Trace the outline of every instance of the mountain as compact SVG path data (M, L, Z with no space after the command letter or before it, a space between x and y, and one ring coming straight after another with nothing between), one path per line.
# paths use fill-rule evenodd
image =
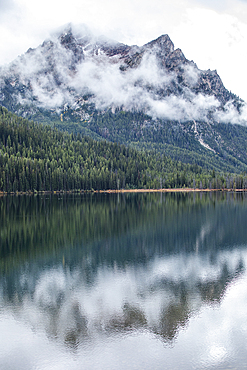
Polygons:
M94 34L84 26L80 27L69 25L55 33L41 45L34 49L30 49L10 64L0 68L0 103L11 111L23 117L54 125L63 130L86 134L97 139L105 139L142 148L154 149L186 162L195 162L205 167L234 172L247 171L246 144L247 137L246 118L246 103L225 88L217 72L209 70L201 71L194 62L188 60L180 49L176 49L168 35L163 35L142 46L129 46Z
M225 88L216 71L200 71L194 62L187 60L180 49L174 50L174 46L168 35L164 35L141 47L135 46L129 46L107 39L102 36L95 36L85 28L79 33L69 25L62 33L58 33L35 49L30 49L8 66L1 69L1 103L9 108L16 107L20 104L20 113L24 115L23 105L29 104L33 109L38 108L63 110L69 105L82 111L85 102L84 95L90 95L90 102L95 104L97 109L120 108L145 112L155 117L185 121L189 119L196 119L217 117L221 121L227 108L225 104L231 104L231 109L237 106L236 114L244 103Z

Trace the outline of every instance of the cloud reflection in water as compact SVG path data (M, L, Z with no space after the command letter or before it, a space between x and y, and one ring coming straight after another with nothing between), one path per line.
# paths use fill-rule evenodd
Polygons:
M138 223L132 229L126 228L127 231L98 239L82 254L87 245L84 241L76 250L72 248L62 255L50 253L46 263L38 254L31 264L27 261L11 271L10 262L7 258L9 271L2 274L0 281L0 332L5 334L0 338L0 363L3 369L76 369L124 369L128 368L155 369L191 369L237 367L247 365L245 360L247 332L246 315L247 293L246 289L247 277L246 271L247 253L245 245L237 244L226 247L234 237L225 239L229 229L223 228L225 212L213 211L207 203L198 210L198 204L192 203L193 212L188 213L173 204L168 219L167 214L169 207L159 202L162 213L158 212L154 232L144 221L145 233ZM192 246L187 248L188 235L177 230L187 231L192 219L198 221L194 232L191 225L189 230ZM131 250L131 254L119 254L123 260L112 259L108 256L118 256L114 250L125 251L123 245ZM217 241L221 248L211 247L215 235L220 237ZM76 219L82 214L90 220L90 215L83 204L85 214L76 212ZM168 244L167 252L162 252L162 241ZM239 223L240 236L244 239L244 230ZM61 208L59 208L60 224L63 224ZM170 247L173 242L176 247L173 254ZM104 250L108 257L99 259ZM126 209L119 204L120 214ZM139 259L143 253L149 258ZM113 223L119 218L116 212ZM139 212L140 202L135 204ZM65 216L70 212L67 206ZM147 255L153 249L155 253ZM183 239L186 244L179 244ZM232 217L236 218L236 211ZM174 226L172 230L170 220Z

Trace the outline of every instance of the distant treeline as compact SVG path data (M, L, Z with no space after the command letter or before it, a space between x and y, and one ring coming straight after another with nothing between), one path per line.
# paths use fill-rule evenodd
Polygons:
M173 160L167 156L150 151L140 151L121 145L104 141L97 141L85 136L63 133L49 126L39 125L17 116L0 107L0 191L9 192L76 190L96 190L130 188L178 188L182 187L201 188L245 188L247 183L247 177L245 173L238 175L221 173L204 169L196 164L186 164Z

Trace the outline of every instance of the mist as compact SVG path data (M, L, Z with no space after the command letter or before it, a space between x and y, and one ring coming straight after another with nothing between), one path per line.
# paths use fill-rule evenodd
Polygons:
M154 119L158 118L162 119L184 121L193 120L208 121L210 116L214 121L235 123L245 125L247 121L247 107L244 102L239 112L234 106L233 102L229 102L224 106L218 101L214 95L208 95L192 92L199 79L201 72L192 61L184 66L184 84L178 84L176 72L168 72L160 63L157 48L153 47L145 50L136 46L133 50L142 55L141 62L134 68L122 68L124 64L124 59L120 54L112 56L107 56L101 46L102 42L111 45L118 45L114 41L102 38L102 36L94 35L84 27L88 41L83 47L79 44L76 55L70 48L63 46L60 42L57 33L37 48L28 50L26 54L22 55L9 65L2 68L0 72L0 90L3 90L7 80L13 86L24 87L24 94L20 87L15 96L16 101L23 105L34 105L59 112L66 106L84 108L78 102L79 98L86 94L90 94L89 103L93 103L98 110L102 111L119 108L128 111L143 111Z

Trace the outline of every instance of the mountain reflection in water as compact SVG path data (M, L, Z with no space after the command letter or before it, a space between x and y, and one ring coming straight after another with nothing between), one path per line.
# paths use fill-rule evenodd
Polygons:
M180 345L180 339L205 309L220 310L222 303L232 286L246 277L247 253L246 249L247 231L245 222L247 214L247 197L243 194L214 194L153 194L101 195L36 197L6 197L0 199L1 218L0 273L0 330L4 328L4 323L11 319L38 335L44 334L50 343L59 344L59 350L80 354L99 343L107 345L109 339L140 337L151 336L152 343L157 340L163 344L164 351L175 351ZM230 350L215 346L210 352L219 367L229 360ZM0 350L0 362L7 368L15 368L9 357ZM206 362L193 363L194 368L202 368L211 364ZM192 364L185 360L185 354L181 352L180 357L184 359L184 368L192 368ZM178 367L178 359L173 358L169 366ZM119 364L109 364L109 368L125 368ZM144 346L139 351L140 358L146 355ZM15 326L15 337L18 343L19 328ZM87 366L97 369L93 359ZM197 333L194 345L202 340ZM47 368L39 362L38 368Z

